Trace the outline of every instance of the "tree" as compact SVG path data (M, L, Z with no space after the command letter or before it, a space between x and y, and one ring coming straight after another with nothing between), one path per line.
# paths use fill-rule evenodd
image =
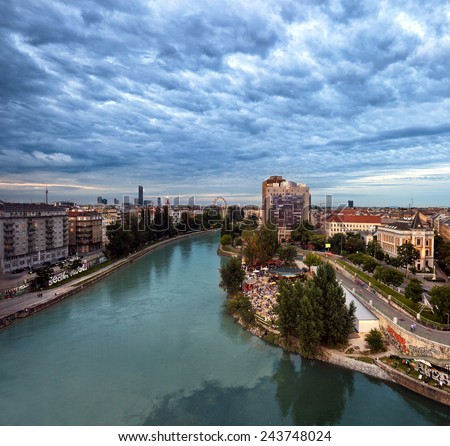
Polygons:
M311 267L312 266L320 266L322 263L322 258L317 254L312 253L308 253L305 257L303 261L310 269Z
M359 252L357 253L353 253L349 255L348 256L347 258L353 263L357 265L362 265L366 259L365 254Z
M298 319L300 311L300 301L303 296L304 287L300 281L293 282L281 281L278 284L278 290L277 303L274 309L278 316L278 327L282 336L287 340L292 336L298 336Z
M248 265L257 264L266 264L273 257L277 250L278 244L277 237L277 231L275 227L267 226L262 226L256 231L248 231L246 230L242 232L242 237L245 242L245 246L243 250L243 253Z
M38 289L45 288L49 286L49 282L50 278L54 272L53 268L49 267L51 266L47 266L40 269L36 272L35 284L35 288Z
M337 233L332 236L328 241L329 242L331 246L330 247L331 252L335 253L336 254L341 254L345 249L346 235L343 233Z
M227 245L231 245L232 243L232 239L231 235L227 234L225 234L221 237L220 242L220 244L224 246Z
M239 258L233 257L228 262L221 266L220 270L221 280L219 286L223 289L229 294L233 294L241 290L243 280L245 279L245 273L242 268L241 261Z
M431 289L429 293L431 297L430 301L433 305L439 315L445 320L443 316L450 316L450 285L445 285L441 286L436 286Z
M368 242L366 250L367 254L377 259L382 261L383 260L385 255L379 242L375 240L373 240Z
M375 270L378 265L378 262L371 257L366 255L364 255L362 265L363 270L368 272L371 273Z
M336 274L332 266L327 261L319 267L313 280L315 284L320 290L319 304L321 309L321 318L323 325L323 332L321 341L328 346L335 346L346 342L351 331L349 326L353 326L352 322L354 317L346 306L346 301L343 289L338 282L336 278Z
M297 321L297 331L300 343L300 351L303 356L307 358L315 358L318 353L323 330L323 323L320 317L321 313L319 306L319 301L320 291L313 283L310 279L303 288L304 292L299 301L299 311Z
M404 275L400 272L393 268L378 266L375 271L373 277L377 280L381 281L387 285L399 286L403 283L404 279Z
M80 258L76 258L68 265L68 269L70 270L74 270L79 268L83 266L83 263L81 259Z
M279 282L276 310L278 317L278 326L281 334L289 342L292 336L299 337L301 353L307 357L316 357L320 343L332 346L342 344L346 342L349 334L354 331L356 307L353 301L347 309L344 293L342 288L336 279L335 271L329 263L325 263L319 266L317 274L314 278L309 280L304 284L298 280L293 283L284 281Z
M354 253L360 251L365 251L366 247L364 240L363 240L359 234L360 233L354 233L350 232L346 234L346 239L344 248L346 252L350 253Z
M301 225L295 230L291 233L291 239L294 241L298 242L303 246L304 246L310 241L311 237L314 233L314 227L310 222L305 220L306 221L302 221Z
M124 230L123 225L119 221L107 227L107 234L109 242L106 246L105 251L107 256L113 259L119 258L129 254L132 249L132 240L130 231Z
M245 323L249 324L255 321L255 314L250 301L249 298L239 291L238 293L234 295L229 297L226 302L226 307L231 314L237 314Z
M386 350L384 342L382 332L377 329L371 329L369 333L365 336L365 339L369 347L371 353L385 352Z
M412 300L414 302L419 302L422 300L422 296L423 292L422 283L419 279L415 278L411 278L407 286L405 288L405 297Z
M409 266L414 266L416 261L420 258L420 253L416 249L412 243L406 242L397 248L397 257L400 263L400 265L406 268Z
M439 235L435 235L434 242L434 252L435 258L438 264L444 271L448 275L450 275L450 242L445 242L443 238Z
M315 249L322 250L326 247L325 246L327 238L325 235L321 234L314 234L314 233L310 235L309 244L313 245Z
M291 245L286 245L288 246L281 246L278 248L279 258L282 261L287 264L292 264L294 261L296 257L297 253L297 251L295 247Z

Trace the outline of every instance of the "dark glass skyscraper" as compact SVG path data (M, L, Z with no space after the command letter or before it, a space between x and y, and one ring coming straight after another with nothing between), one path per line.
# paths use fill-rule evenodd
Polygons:
M139 185L138 188L138 205L142 206L143 204L143 186Z

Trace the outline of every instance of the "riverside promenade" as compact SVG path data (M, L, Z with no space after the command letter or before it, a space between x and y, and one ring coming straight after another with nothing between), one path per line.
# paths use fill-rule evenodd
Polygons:
M185 234L162 240L126 257L119 260L101 269L94 272L72 280L58 287L52 288L48 290L42 291L42 296L38 298L37 291L29 292L11 299L4 299L0 300L0 329L9 325L16 319L26 317L52 305L74 294L106 277L121 268L132 263L141 257L165 245L185 238L203 234L214 230Z

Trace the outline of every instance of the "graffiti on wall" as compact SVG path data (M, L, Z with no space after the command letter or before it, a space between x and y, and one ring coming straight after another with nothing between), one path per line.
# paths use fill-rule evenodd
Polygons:
M7 290L0 292L0 298L12 298L20 295L24 293L29 288L29 284L25 283L17 287Z
M62 281L80 273L87 270L88 269L87 265L84 264L84 265L74 270L70 271L64 271L56 275L52 276L49 280L48 286L52 286L54 284Z
M439 356L440 352L434 348L428 347L427 346L423 347L409 346L410 353L412 356L423 357L435 357Z
M387 337L390 343L403 353L409 355L410 351L406 344L406 340L398 333L391 327L389 326L387 329Z

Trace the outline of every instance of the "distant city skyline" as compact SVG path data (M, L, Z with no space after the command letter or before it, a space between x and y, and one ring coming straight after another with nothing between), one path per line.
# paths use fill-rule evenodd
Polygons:
M99 195L112 203L114 198L136 197L138 184L144 186L144 199L152 197L195 196L195 203L206 204L223 195L230 203L260 204L260 182L274 174L309 185L313 204L321 203L329 193L341 204L353 199L355 206L436 206L449 206L450 172L450 40L450 6L445 2L398 1L372 2L338 1L328 2L277 0L228 0L215 4L209 1L183 2L103 2L92 0L68 4L64 1L24 0L4 4L0 59L5 69L0 71L0 118L3 125L0 134L0 201L45 202L45 186L48 182L49 203L67 199L81 203L95 203Z

